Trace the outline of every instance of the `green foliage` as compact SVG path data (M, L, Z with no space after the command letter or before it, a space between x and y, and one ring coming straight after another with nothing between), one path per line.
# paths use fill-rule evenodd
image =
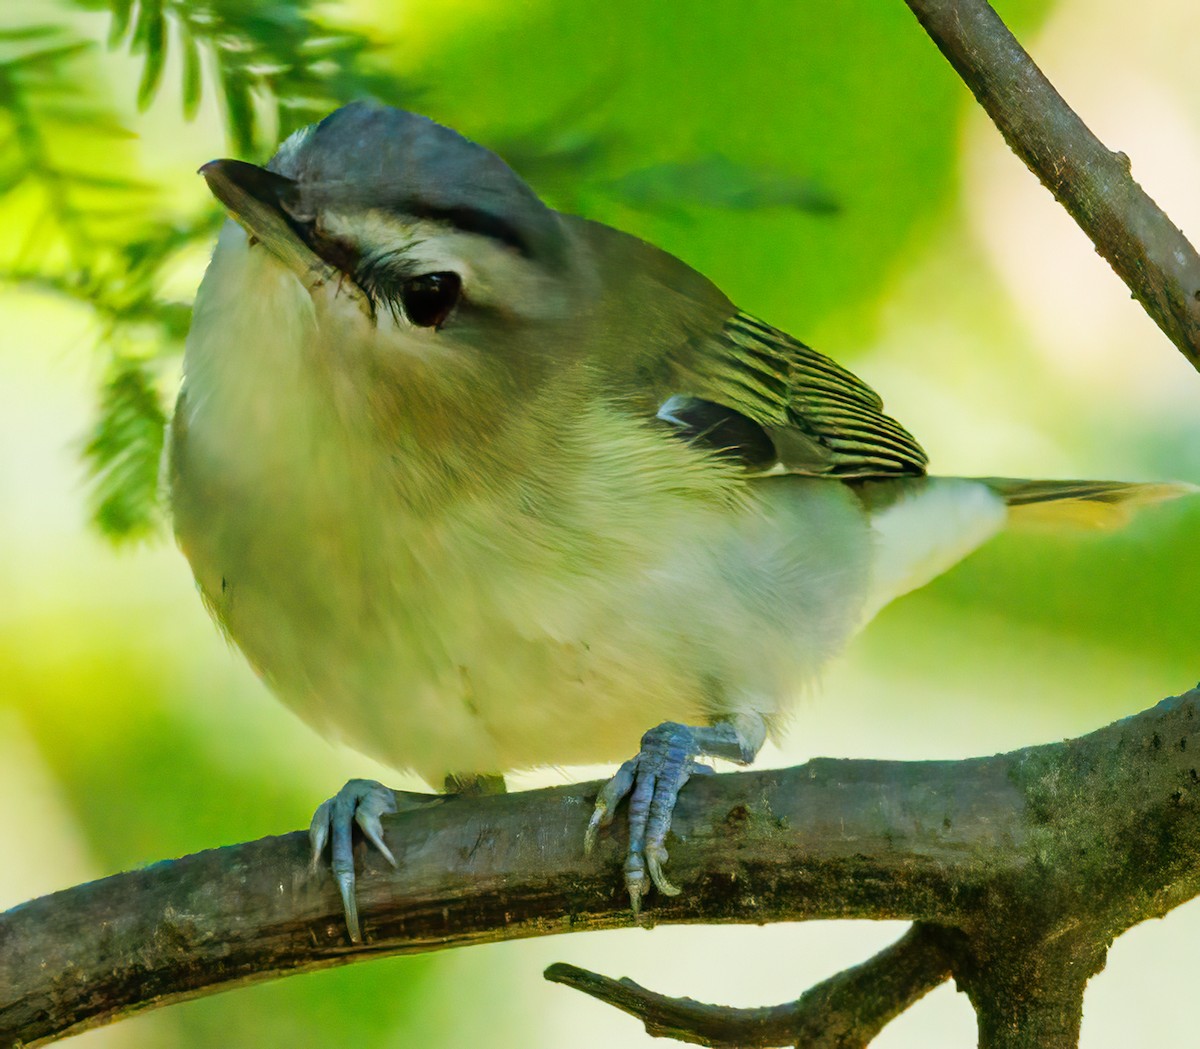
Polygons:
M135 209L148 188L136 180L82 165L79 158L99 149L117 153L128 135L80 75L94 46L63 27L37 25L0 31L0 198L28 190L40 193L44 205L20 240L9 240L5 261L15 268L4 275L18 280L69 274L72 285L87 285L102 262L114 215ZM68 151L62 146L69 141L75 147Z
M688 163L667 162L635 170L608 183L613 194L635 209L670 214L684 204L696 204L735 211L750 211L766 207L791 208L821 214L838 212L839 204L831 193L813 180L794 177L783 173L751 170L730 160L720 153Z
M100 350L109 359L93 437L86 443L86 458L95 482L94 517L101 530L115 539L152 534L156 493L151 468L165 413L158 392L157 370L181 348L190 317L190 306L162 296L166 271L188 250L208 243L223 219L219 210L207 199L192 216L170 216L157 188L132 177L138 166L129 139L106 95L99 48L74 27L64 10L61 23L0 29L0 208L25 194L26 229L0 255L0 280L41 289L88 304L99 320ZM411 108L423 93L412 81L384 71L380 44L369 35L333 22L314 0L73 0L77 9L110 14L109 54L127 50L141 62L135 100L140 110L149 107L162 90L169 57L177 53L182 116L195 117L206 90L216 91L233 153L262 161L281 138L353 98L368 96ZM744 209L768 206L827 213L836 206L829 193L812 181L767 173L715 155L688 163L668 162L612 174L608 162L618 150L612 135L583 129L579 115L588 109L583 98L526 134L490 143L560 206L579 207L596 195L634 209L679 217L698 207Z
M96 429L85 450L95 480L95 522L112 537L144 535L153 529L154 484L165 416L151 371L153 357L177 349L187 329L188 308L160 297L161 273L183 247L212 235L218 217L209 209L191 220L172 222L160 219L157 189L129 175L136 167L128 136L96 87L95 46L66 27L40 25L0 31L0 142L0 202L12 211L7 228L19 231L0 252L0 280L50 292L88 304L98 323L100 349L109 360ZM127 355L132 351L143 359L135 365Z
M118 357L101 390L99 418L85 449L94 474L93 519L103 532L114 539L141 537L152 528L157 497L157 481L164 440L166 417L153 379L142 362Z
M312 13L317 6L312 0L77 0L81 7L108 10L112 16L110 46L125 46L142 57L143 66L137 99L140 108L148 107L159 89L172 35L181 53L182 97L185 118L194 115L203 95L202 48L212 56L232 144L239 155L265 157L276 141L351 98L369 94L396 105L410 104L417 94L398 79L370 67L374 44L367 35L338 26ZM275 126L266 128L260 118L263 107L274 109Z

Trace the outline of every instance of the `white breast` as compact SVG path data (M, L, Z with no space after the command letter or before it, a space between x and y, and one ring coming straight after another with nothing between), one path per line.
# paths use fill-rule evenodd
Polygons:
M899 498L871 516L870 523L875 549L870 592L864 612L864 625L892 600L924 585L956 564L1003 528L1008 514L1004 500L983 483L972 479L931 477L907 484Z

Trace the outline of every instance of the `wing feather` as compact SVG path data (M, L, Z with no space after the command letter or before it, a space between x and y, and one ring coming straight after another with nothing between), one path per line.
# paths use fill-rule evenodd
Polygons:
M718 433L725 439L757 424L776 450L773 462L764 462L760 442L754 442L754 454L742 456L748 469L761 472L860 477L924 474L928 458L911 434L885 412L878 394L845 368L790 336L743 312L729 318L716 336L690 338L671 361L673 394L670 415L659 415L678 426L690 440ZM738 422L715 430L709 425L716 406ZM740 448L724 445L719 449L737 458ZM705 419L705 428L688 421Z

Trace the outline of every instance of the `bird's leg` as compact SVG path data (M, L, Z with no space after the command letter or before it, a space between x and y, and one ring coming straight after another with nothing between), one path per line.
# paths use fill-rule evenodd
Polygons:
M616 775L600 790L585 838L585 850L591 852L600 828L611 823L616 807L624 797L629 796L629 842L624 869L625 883L635 916L639 913L642 898L648 889L647 878L665 895L676 895L681 891L666 879L662 869L669 857L664 844L680 789L693 774L713 774L713 768L694 760L699 757L723 758L747 765L753 761L766 737L766 724L760 715L751 713L720 721L710 726L694 727L667 721L644 734L639 753L621 766Z
M507 789L503 776L499 775L470 775L446 774L444 786L445 793L449 795L466 796L481 796L507 793Z
M325 845L330 844L332 872L342 898L347 928L352 942L362 942L355 891L356 880L353 852L353 827L356 822L366 837L393 867L397 865L393 854L384 841L380 816L418 808L430 802L441 800L441 796L393 790L374 780L354 779L347 782L336 795L319 806L311 822L309 832L311 846L310 875L317 874ZM446 794L475 795L505 793L505 785L502 776L469 776L447 775L445 782Z

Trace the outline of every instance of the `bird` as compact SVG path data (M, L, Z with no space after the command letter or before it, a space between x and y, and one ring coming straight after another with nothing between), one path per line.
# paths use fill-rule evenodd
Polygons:
M1028 515L1100 524L1193 489L1181 484L931 477L923 449L869 386L833 360L733 304L711 281L669 253L618 229L551 209L496 153L423 116L364 99L288 136L266 167L224 158L200 169L228 216L197 294L165 464L175 534L213 618L275 694L318 732L447 790L498 789L506 772L545 766L620 763L598 795L581 847L588 848L628 800L623 885L635 916L648 892L679 893L665 872L672 808L689 777L712 772L706 758L751 764L766 739L780 734L795 699L882 607L947 570L1015 519ZM310 830L314 871L328 844L351 940L361 940L351 833L356 824L391 863L380 817L396 809L396 793L374 780L352 780L317 809Z

